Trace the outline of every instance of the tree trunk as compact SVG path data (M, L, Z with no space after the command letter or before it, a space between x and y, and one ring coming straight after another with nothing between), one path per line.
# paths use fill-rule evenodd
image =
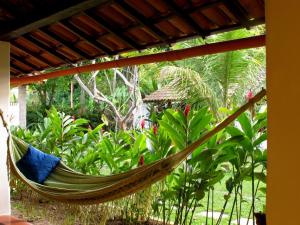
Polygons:
M73 109L74 107L74 96L73 98L74 92L74 85L73 81L71 81L70 86L70 108Z
M84 89L81 89L80 96L80 106L79 113L82 117L86 112L86 100L85 93Z

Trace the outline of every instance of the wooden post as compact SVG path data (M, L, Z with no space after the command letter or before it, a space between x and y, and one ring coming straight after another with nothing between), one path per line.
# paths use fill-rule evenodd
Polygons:
M300 44L299 39L300 35L299 16L300 1L296 0L289 1L285 4L281 1L271 1L266 3L267 38L266 42L267 48L267 79L268 101L268 164L267 187L267 224L272 225L296 225L300 224L299 214L300 210L300 176L299 172L300 150L299 140L300 114L300 106L299 102L300 96L300 85L299 66Z

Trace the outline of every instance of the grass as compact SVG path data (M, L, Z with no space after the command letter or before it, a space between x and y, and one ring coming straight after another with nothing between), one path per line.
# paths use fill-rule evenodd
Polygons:
M243 197L241 215L242 218L248 218L249 213L251 208L251 201L252 185L251 181L245 181L243 184ZM214 212L221 212L222 209L225 201L224 196L227 192L225 188L225 183L223 182L216 185L215 184L214 202L213 206L214 210ZM257 197L255 203L255 212L264 211L264 206L266 201L265 197L266 196L259 191L257 193ZM232 195L228 203L224 213L227 215L230 215L234 199L233 195ZM193 224L198 225L202 223L205 224L206 218L204 217L199 216L200 217L196 216ZM204 207L199 208L196 213L196 215L200 213L201 212L206 211L207 198L206 197L202 203ZM228 216L227 218L223 218L221 224L228 224ZM236 213L234 209L233 213L233 217L232 221L237 219L236 218ZM260 183L260 187L265 187L265 185ZM209 219L209 223L207 224L211 224L211 219ZM257 181L256 180L255 185L256 186L257 185ZM216 221L218 220L214 220L214 224ZM211 212L211 207L209 209Z
M248 218L252 203L252 181L243 181L243 192L241 212L241 218L247 219ZM229 175L223 179L221 183L216 184L214 187L214 195L213 212L218 212L220 213L223 207L225 201L224 197L227 193L225 186L225 182L229 177ZM207 193L205 197L200 203L202 206L197 208L194 215L193 221L192 225L197 225L206 224L206 216L201 215L201 211L206 213L207 201ZM266 200L265 196L262 192L258 191L256 196L255 205L255 212L263 212ZM228 216L228 217L223 217L220 225L225 225L229 224L229 218L232 208L234 200L234 194L232 194L227 204L227 206L223 214ZM208 217L208 225L216 224L217 219L213 219L213 223L211 217ZM235 209L233 212L232 221L237 220L237 214ZM175 221L175 213L173 212L171 216L171 221ZM260 183L258 188L265 187L267 185ZM210 204L209 211L210 212L213 210ZM257 181L255 181L255 188L257 184ZM249 220L248 225L252 225ZM252 220L252 213L250 218ZM238 199L238 204L240 203ZM211 213L208 214L211 215Z

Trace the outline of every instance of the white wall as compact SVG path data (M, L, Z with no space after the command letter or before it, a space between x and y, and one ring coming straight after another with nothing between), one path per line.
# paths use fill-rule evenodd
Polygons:
M6 139L7 141L7 134L1 122L0 125L0 215L6 214L10 214L10 199L8 179L7 168L6 164L7 154ZM6 115L8 113L9 103L9 85L10 69L9 71L10 64L10 60L9 43L4 42L0 42L0 107Z

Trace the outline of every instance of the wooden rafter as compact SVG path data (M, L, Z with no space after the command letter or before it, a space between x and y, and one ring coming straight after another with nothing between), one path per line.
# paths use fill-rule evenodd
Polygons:
M138 50L140 49L139 45L136 44L136 41L134 41L125 35L118 29L114 28L112 25L107 22L102 18L91 10L87 10L85 14L86 16L90 17L90 19L95 21L98 23L105 29L109 32L113 34L120 39L123 43L132 48L136 50Z
M249 21L247 13L243 7L242 7L238 1L234 0L224 0L224 3L226 6L231 12L240 22L244 27L248 29L250 28L249 24L248 20Z
M37 10L33 13L27 15L11 23L7 23L3 24L0 28L0 40L7 41L18 37L24 34L31 32L32 30L36 30L42 27L47 26L61 20L77 14L83 11L94 7L106 2L108 0L84 0L86 1L74 0L70 1L66 0L61 0L60 3L52 7L44 7L43 10ZM2 0L2 3L6 1Z
M23 69L14 63L16 61L13 59L11 59L10 67L11 67L16 70L23 74L29 73L28 72L28 71Z
M39 68L35 65L27 61L26 58L23 58L13 53L11 53L11 58L15 60L16 61L21 62L19 63L25 64L31 67L31 68L35 70L39 70L41 68Z
M135 10L128 4L123 0L115 0L116 3L128 14L137 21L138 21L140 25L144 26L151 34L159 40L161 40L165 43L168 44L168 39L167 35L155 26L154 23L152 23L140 13Z
M182 19L192 28L203 38L204 38L209 34L201 28L199 24L194 21L190 16L190 14L184 13L182 9L181 9L171 0L165 2L174 14L178 16Z
M48 29L44 27L39 29L41 31L50 37L50 38L55 40L59 42L68 48L82 58L91 59L93 58L88 54L85 52L74 46L75 43L71 43L65 40L55 33Z
M92 46L108 55L113 55L113 52L108 48L104 45L95 40L98 38L95 38L91 37L84 32L82 31L70 22L68 20L64 20L59 23L62 25L67 29L77 36L82 40L83 40Z
M211 8L217 6L224 3L222 2L225 0L212 0L212 1L205 3L197 7L191 7L190 9L186 10L185 9L185 13L191 14L196 12Z
M28 55L45 64L49 66L57 66L51 62L46 58L42 57L41 54L37 53L25 48L24 46L16 42L11 42L11 45L15 47L23 52Z
M228 25L220 28L214 29L210 31L210 34L216 34L220 33L225 32L236 30L240 28L240 24L231 24L233 25ZM253 27L259 25L264 24L265 21L264 18L260 18L262 19L257 19L249 21L248 24L249 27Z
M54 48L49 47L36 38L28 34L27 34L23 36L24 38L32 43L44 51L49 53L50 54L63 62L68 63L70 63L70 61L67 57L56 51L55 50Z
M11 78L11 85L20 85L38 82L38 81L57 77L98 70L110 69L112 68L146 64L156 62L174 61L199 56L219 53L229 51L251 48L260 47L265 45L265 37L264 35L258 36L247 38L216 43L199 46L190 48L159 53L148 55L139 56L111 61L82 66L48 73L39 75L19 78Z

